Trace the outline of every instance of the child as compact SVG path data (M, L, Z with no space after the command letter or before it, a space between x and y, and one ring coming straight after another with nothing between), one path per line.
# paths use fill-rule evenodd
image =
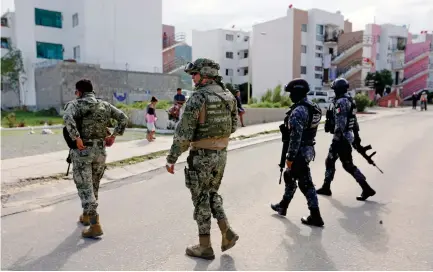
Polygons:
M154 141L152 140L157 139L154 137L155 131L155 124L157 119L156 114L156 103L159 101L153 96L151 100L151 103L148 105L146 114L147 128L147 137L146 137L149 142Z

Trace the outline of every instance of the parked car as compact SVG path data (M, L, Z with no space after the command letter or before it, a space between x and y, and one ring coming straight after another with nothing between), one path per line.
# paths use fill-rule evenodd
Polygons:
M308 100L312 101L314 99L319 103L330 103L335 96L335 95L334 91L330 90L331 91L321 91L313 90L315 91L310 91L307 95Z

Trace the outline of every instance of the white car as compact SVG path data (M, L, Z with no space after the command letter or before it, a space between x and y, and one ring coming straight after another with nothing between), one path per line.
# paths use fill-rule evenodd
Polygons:
M312 101L313 99L317 100L318 103L330 103L335 96L335 95L334 91L321 91L313 90L315 91L310 91L307 95L308 100Z

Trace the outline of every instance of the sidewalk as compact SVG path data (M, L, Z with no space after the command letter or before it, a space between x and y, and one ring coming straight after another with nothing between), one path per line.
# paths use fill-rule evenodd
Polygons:
M68 150L66 149L63 151L43 154L39 155L3 160L1 162L1 184L14 183L24 179L56 175L60 173L66 173L67 167L66 159L68 155ZM107 149L107 162L119 161L136 156L140 156L164 150L170 149L172 142L172 136L159 136L154 142L150 143L146 140L139 140L117 143ZM256 125L252 125L247 127L241 127L230 137L248 136L267 131L278 130L281 122L276 122ZM394 109L373 109L377 114L362 114L358 115L358 121L364 121L371 120L388 116L403 114L411 111L404 108L398 108ZM70 172L73 170L71 166Z
M62 151L32 156L2 160L1 163L1 183L13 183L23 179L55 175L63 172L66 173L67 167L66 159L68 155L69 150ZM164 150L170 149L172 142L172 136L158 136L154 142L150 143L146 140L139 140L117 143L112 146L107 148L107 162L119 161L136 156L140 156ZM273 122L264 124L254 125L246 127L241 127L230 137L247 136L266 131L279 129L280 122ZM70 171L73 171L71 166ZM67 147L65 142L65 148Z

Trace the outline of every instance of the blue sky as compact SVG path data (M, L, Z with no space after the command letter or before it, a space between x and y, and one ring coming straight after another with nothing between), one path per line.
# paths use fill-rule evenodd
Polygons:
M253 24L284 16L287 8L291 4L297 8L304 9L317 8L333 12L338 10L353 23L354 30L364 29L365 24L375 22L379 24L390 23L398 25L410 25L409 31L416 34L423 30L433 31L433 0L360 0L351 1L347 0L295 0L291 1L279 0L207 0L203 1L191 0L163 0L163 24L175 25L177 32L185 32L190 43L192 29L202 30L218 28L230 28L235 25L236 29L251 30ZM1 0L2 7L2 13L9 9L13 10L13 0ZM126 4L129 0L123 0Z

